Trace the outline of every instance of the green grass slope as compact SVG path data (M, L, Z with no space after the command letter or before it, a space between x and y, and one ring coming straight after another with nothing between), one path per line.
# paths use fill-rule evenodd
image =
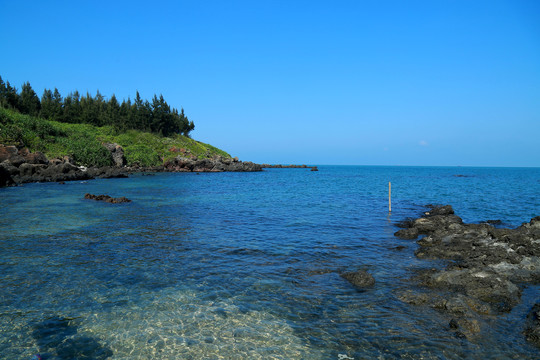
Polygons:
M24 144L31 152L38 151L42 152L49 158L59 158L65 155L71 156L77 164L88 166L106 166L112 164L109 152L103 147L102 143L117 143L123 147L125 156L129 166L137 165L146 166L157 166L181 154L180 150L184 149L191 154L200 158L212 157L216 154L230 159L230 154L212 146L192 139L182 135L176 135L172 137L163 137L155 134L132 130L122 133L109 126L97 127L86 124L71 124L56 122L21 114L11 110L0 108L0 144L9 145L19 145Z

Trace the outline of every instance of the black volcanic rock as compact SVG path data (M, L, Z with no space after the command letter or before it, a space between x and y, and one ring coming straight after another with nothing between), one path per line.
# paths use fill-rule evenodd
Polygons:
M375 284L375 280L373 276L367 272L362 270L354 272L349 272L341 274L340 276L348 281L357 288L361 289L373 286Z
M521 301L522 288L528 284L540 284L540 217L536 217L514 229L495 228L489 224L464 224L450 206L433 207L420 218L407 222L409 228L397 231L395 235L402 238L412 238L416 232L427 235L416 242L420 246L414 254L420 259L441 259L448 260L446 268L419 271L414 278L421 286L446 294L444 301L439 300L431 304L434 308L452 314L454 317L450 325L452 329L468 338L481 330L475 316L489 314L494 315L509 312ZM530 325L525 335L532 341L540 344L540 330L538 325ZM535 314L539 315L540 304ZM439 298L434 295L433 299Z
M95 195L87 193L86 193L84 197L86 199L94 200L97 201L101 201L109 203L117 204L118 203L128 203L132 201L130 200L125 197L114 198L108 195Z

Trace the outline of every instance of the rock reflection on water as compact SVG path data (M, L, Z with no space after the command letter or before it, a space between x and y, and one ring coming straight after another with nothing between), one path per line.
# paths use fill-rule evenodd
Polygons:
M46 319L36 324L31 324L32 332L32 336L35 341L42 359L59 360L68 360L84 358L99 360L103 360L111 358L113 354L111 349L103 345L95 338L85 335L78 334L77 320L55 316Z

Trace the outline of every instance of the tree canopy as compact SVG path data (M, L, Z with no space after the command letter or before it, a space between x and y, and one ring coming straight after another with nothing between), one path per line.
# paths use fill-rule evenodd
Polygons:
M154 95L151 102L142 99L137 90L134 102L129 98L120 103L114 94L107 100L98 90L95 96L88 94L82 96L76 90L63 98L57 88L53 90L45 89L40 99L32 88L29 82L23 84L20 92L8 82L4 82L0 76L0 107L15 109L24 114L41 117L51 120L70 123L85 123L100 126L110 125L121 131L132 129L151 132L167 136L175 134L182 134L188 136L195 126L193 122L188 120L183 108L179 111L175 108L171 108L162 95Z

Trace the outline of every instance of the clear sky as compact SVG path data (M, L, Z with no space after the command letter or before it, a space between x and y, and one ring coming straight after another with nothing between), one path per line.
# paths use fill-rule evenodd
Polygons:
M27 80L41 97L44 88L58 88L63 95L75 90L122 98L133 97L137 89L145 99L161 93L171 106L183 109L196 126L193 138L217 146L244 160L273 163L392 165L540 166L540 0L395 1L263 1L22 1L0 0L0 76L19 88Z

